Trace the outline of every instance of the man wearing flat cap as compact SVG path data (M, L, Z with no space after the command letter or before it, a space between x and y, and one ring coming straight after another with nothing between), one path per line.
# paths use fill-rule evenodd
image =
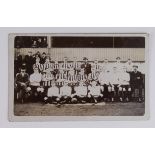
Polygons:
M138 90L138 101L141 102L142 100L142 86L143 82L142 73L138 71L138 66L137 65L133 65L133 70L130 75L130 82L132 90L132 92L135 92L135 90Z
M85 57L83 58L84 62L81 66L81 69L84 69L84 73L86 78L88 78L88 76L91 72L91 64L88 63L88 58Z
M29 76L27 72L26 74L26 68L25 64L23 64L20 70L20 73L17 73L15 80L17 92L18 93L18 97L17 97L21 102L22 103L23 103L25 98L26 98L26 92L27 94L29 90L27 89L29 84Z

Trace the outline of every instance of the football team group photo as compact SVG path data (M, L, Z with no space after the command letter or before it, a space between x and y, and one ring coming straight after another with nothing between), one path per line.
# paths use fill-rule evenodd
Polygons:
M143 116L145 113L145 76L146 72L145 67L145 37L141 36L132 36L125 35L121 36L117 35L91 35L93 34L85 35L54 35L50 34L46 35L39 35L18 35L14 37L14 114L17 116Z

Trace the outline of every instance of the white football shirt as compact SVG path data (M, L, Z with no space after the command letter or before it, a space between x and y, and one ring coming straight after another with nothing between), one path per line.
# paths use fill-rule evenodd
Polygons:
M40 73L34 73L30 75L30 85L35 86L40 86L41 79L42 77Z
M89 86L88 89L89 90L91 95L95 96L99 96L101 93L101 87L99 86Z
M75 87L76 95L80 96L83 95L81 96L86 96L87 94L87 87L85 86L77 86L79 87Z
M47 96L50 97L55 96L59 96L59 88L55 86L54 87L50 87L48 90Z
M60 88L60 95L65 96L71 96L71 87L67 86L64 86Z

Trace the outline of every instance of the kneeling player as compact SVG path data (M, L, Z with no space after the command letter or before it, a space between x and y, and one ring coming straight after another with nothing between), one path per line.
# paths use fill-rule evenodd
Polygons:
M98 83L96 81L92 81L91 84L91 86L88 86L88 100L91 104L91 102L96 103L99 101L101 101L101 100L103 96L102 91L103 91L103 87L102 87L96 84Z
M66 103L70 103L71 102L72 94L71 96L72 90L70 86L68 86L68 82L66 81L64 81L64 85L60 88L61 102L61 104Z
M120 85L119 90L120 97L123 101L127 101L128 102L131 97L131 88L129 84L130 78L130 77L129 73L126 72L127 70L125 66L123 67L123 71L124 72L120 73L120 79L119 77L120 81Z
M102 69L102 72L100 74L98 79L100 84L103 88L102 94L103 94L104 101L107 101L111 99L111 92L108 91L109 85L109 81L110 83L109 78L110 80L110 75L109 70L106 70L104 66Z
M54 81L53 81L50 88L48 88L47 95L48 96L44 98L45 103L54 103L54 102L59 105L61 96L60 96L59 92L59 88L56 86Z
M74 96L72 97L75 98L77 99L77 102L83 103L87 101L87 86L82 83L84 82L80 82L79 85L74 88L75 92Z

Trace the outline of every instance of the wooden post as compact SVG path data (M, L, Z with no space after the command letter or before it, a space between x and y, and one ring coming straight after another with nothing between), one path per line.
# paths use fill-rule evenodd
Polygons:
M47 36L48 49L48 55L50 55L51 43L51 36Z

